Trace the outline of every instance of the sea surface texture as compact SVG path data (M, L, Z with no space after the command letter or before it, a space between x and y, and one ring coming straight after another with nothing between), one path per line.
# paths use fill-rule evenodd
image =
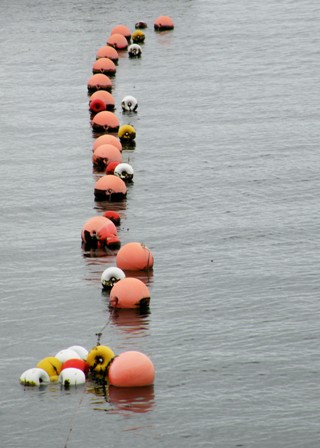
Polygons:
M320 241L320 4L318 0L182 0L168 1L2 0L0 7L0 93L1 103L0 144L1 239L0 390L1 447L10 448L151 448L318 448L320 443L320 327ZM91 161L94 138L89 120L87 84L98 49L105 44L113 27L122 23L134 31L136 21L147 22L141 59L130 59L125 51L121 53L112 91L120 124L132 123L137 132L135 149L123 150L123 159L134 167L134 183L128 187L127 200L113 204L94 201L94 184L101 174L94 172ZM41 360L75 344L91 350L101 332L101 344L110 346L116 354L135 349L149 355L157 371L154 386L140 390L104 389L89 381L84 387L62 388L56 383L40 388L22 387L18 377ZM154 257L154 271L135 274L148 285L151 294L150 313L112 312L100 282L102 271L115 264L116 250L103 254L85 253L81 246L80 230L86 220L112 208L122 216L118 233L122 245L136 241L147 245ZM173 18L175 30L159 33L154 31L153 22L161 14ZM139 104L137 113L123 114L120 102L125 95L135 95Z

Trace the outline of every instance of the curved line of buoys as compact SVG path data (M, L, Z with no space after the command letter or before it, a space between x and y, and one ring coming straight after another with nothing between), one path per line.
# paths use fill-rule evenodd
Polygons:
M114 27L105 45L99 48L95 56L95 61L92 66L92 76L86 81L89 98L90 123L93 130L103 133L95 138L92 148L92 162L95 168L108 173L99 177L95 184L94 193L95 201L120 201L126 198L127 192L126 183L132 181L134 171L131 165L122 160L122 149L131 149L135 147L136 129L129 123L121 125L115 113L115 102L111 93L113 86L110 77L116 75L119 56L118 51L128 50L128 57L141 57L142 50L139 44L144 42L146 34L140 30L147 28L146 22L137 22L133 33L123 25ZM53 356L44 357L33 367L23 372L19 379L20 383L25 386L44 386L53 381L65 387L84 385L88 377L94 380L97 376L115 390L122 388L148 387L154 383L155 373L154 365L148 356L138 351L129 351L116 355L111 348L100 344L101 332L99 332L97 344L90 351L79 345L74 345L59 351ZM109 247L118 249L115 259L117 265L105 269L101 275L101 286L109 292L109 308L119 310L148 309L150 301L150 291L146 284L134 276L135 272L152 270L154 262L153 256L149 248L142 243L136 242L128 243L121 247L116 227L120 225L120 215L112 210L107 210L103 215L90 218L84 223L81 232L81 241L85 250L95 250ZM159 31L173 29L175 25L169 16L159 16L154 23L154 30ZM121 102L122 111L130 113L137 111L138 104L136 99L128 94ZM112 163L113 174L109 174L108 168Z

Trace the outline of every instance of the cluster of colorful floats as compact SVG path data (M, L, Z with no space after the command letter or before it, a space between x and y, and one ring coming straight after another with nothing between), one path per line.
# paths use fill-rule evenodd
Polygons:
M137 22L133 34L125 25L119 25L113 28L106 44L98 50L92 70L93 73L87 84L91 125L95 137L92 149L92 161L94 169L97 173L103 173L95 183L94 196L96 201L106 201L110 204L124 200L127 195L127 184L133 181L134 170L130 164L123 162L122 151L126 148L133 148L137 130L130 124L120 125L119 120L115 113L115 101L112 95L112 78L116 73L120 51L127 51L129 58L141 57L142 52L141 45L145 39L145 34L142 30L148 26L145 22ZM119 388L128 388L154 385L155 369L149 357L140 351L128 351L116 355L110 347L100 344L101 333L99 333L97 344L90 350L78 345L72 346L61 350L53 356L49 356L39 361L34 367L27 370L20 375L20 383L25 386L44 386L50 383L57 383L64 387L75 386L85 384L88 379ZM134 276L133 272L153 270L154 258L149 248L140 242L130 242L121 246L117 228L120 224L120 215L114 210L109 209L100 216L93 216L84 223L81 232L81 241L84 251L98 252L111 249L116 250L116 266L111 266L104 270L101 276L102 289L109 294L109 304L111 309L133 309L144 310L148 308L150 303L150 291L145 283ZM174 26L172 19L167 16L160 16L154 22L154 31L172 30ZM137 112L138 102L135 97L128 95L121 102L122 111Z

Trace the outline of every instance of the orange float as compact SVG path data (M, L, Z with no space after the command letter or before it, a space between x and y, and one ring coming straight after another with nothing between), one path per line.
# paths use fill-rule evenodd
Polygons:
M91 121L92 128L97 131L108 132L112 133L113 132L118 132L119 128L119 121L117 117L113 112L109 111L101 111L94 116Z
M101 99L97 98L90 101L89 105L89 109L92 115L92 117L97 113L106 110L106 105L104 101Z
M120 242L117 234L117 230L113 222L109 219L105 217L101 216L96 216L87 220L84 224L81 231L81 237L83 245L85 250L98 249L106 247L118 247Z
M116 201L121 200L126 198L127 193L127 189L126 185L124 181L118 177L110 174L111 175L104 175L96 182L94 192L95 200L101 201L105 201L107 200L112 201Z
M154 259L152 254L148 247L143 244L139 242L131 242L126 244L121 248L117 254L116 259L116 266L125 271L139 271L151 269L153 268Z
M103 45L105 46L100 47L97 52L96 55L96 59L104 58L108 58L114 62L116 65L118 62L119 56L117 50L114 48L108 45Z
M111 59L107 58L98 58L93 64L92 70L93 74L100 73L111 76L114 76L116 72L116 66L114 62Z
M113 135L107 134L105 134L100 136L94 141L92 150L94 151L97 147L103 144L111 144L119 149L120 153L122 150L122 145L119 139Z
M111 30L111 35L118 34L119 34L123 35L126 39L128 43L130 43L131 37L131 32L129 28L126 26L121 24L116 26Z
M81 370L87 375L89 371L89 366L87 362L81 359L69 359L63 363L61 371L67 368L76 368Z
M159 16L154 22L154 29L157 31L161 31L170 30L174 29L174 23L172 19L168 16Z
M117 226L119 226L121 222L121 218L119 214L117 212L109 210L103 213L103 216L109 219Z
M112 89L112 83L109 77L108 76L101 73L99 75L98 73L91 76L88 81L87 84L88 91L90 94L98 90L104 90L111 91Z
M107 165L105 172L107 174L114 174L114 171L116 167L121 163L119 162L112 161L114 162L109 162Z
M108 110L113 111L115 107L115 100L112 94L109 92L105 90L98 90L94 92L93 92L91 96L89 98L89 109L91 105L91 102L97 99L104 102L106 107L101 110Z
M128 42L126 38L126 37L121 34L117 33L111 35L110 36L107 41L107 45L108 45L116 49L117 51L126 50L128 46Z
M112 308L127 309L143 309L148 308L150 301L150 293L148 287L140 280L136 278L132 277L126 277L119 280L112 288L110 292L110 305Z
M108 381L110 385L118 387L137 387L153 385L155 377L155 369L153 363L147 355L137 351L128 351L120 354L113 359L108 371Z
M118 162L118 163L122 162L122 153L118 149L118 148L110 144L104 144L97 147L94 151L92 155L92 161L93 165L97 170L101 171L105 171L107 166L109 162Z

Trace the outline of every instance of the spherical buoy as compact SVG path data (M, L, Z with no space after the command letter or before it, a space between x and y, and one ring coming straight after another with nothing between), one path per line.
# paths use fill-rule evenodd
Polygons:
M107 165L105 172L107 174L114 174L114 171L116 167L120 162L112 161L114 162L109 162Z
M109 111L104 111L97 113L93 118L91 122L92 128L97 131L101 131L113 133L118 132L119 128L119 121L117 117L113 112Z
M101 99L97 98L89 102L89 109L92 115L94 115L99 112L105 111L106 109L106 105L104 101Z
M97 374L101 374L105 375L107 369L111 360L116 356L110 347L102 345L97 345L90 350L88 354L87 361L89 365L91 371Z
M116 49L117 51L126 50L128 46L128 42L126 38L126 37L121 34L117 33L111 35L110 36L107 41L107 45L108 45Z
M146 22L142 21L138 21L137 23L136 21L135 28L136 29L144 29L148 27Z
M40 386L46 384L50 382L50 379L48 374L44 369L40 368L31 368L22 373L19 380L22 385L27 386Z
M121 200L125 198L127 194L127 189L126 185L124 181L118 177L114 175L104 175L96 182L94 191L95 199L99 201L107 201L105 200L114 201Z
M113 287L110 292L110 305L112 308L135 309L143 309L148 308L150 301L150 293L148 287L140 280L136 278L132 277L126 277L119 280Z
M108 45L106 45L99 48L96 54L96 59L104 58L108 58L111 59L116 65L118 62L119 56L117 50L114 48Z
M98 90L105 90L111 92L112 88L112 83L109 77L108 76L101 73L98 73L93 75L88 79L87 86L88 91L90 94Z
M72 367L62 370L58 378L58 382L65 387L74 386L78 385L85 384L86 380L86 377L83 371L77 368L70 368Z
M74 345L67 348L73 350L79 355L82 360L86 361L87 356L88 354L88 350L85 348L81 346L77 345Z
M161 31L170 30L174 29L174 24L172 19L168 16L159 16L154 22L154 29L157 31Z
M118 131L118 135L122 143L124 142L133 141L136 137L136 132L135 128L132 125L126 124L121 126L120 127Z
M103 216L109 219L117 226L119 226L121 222L121 220L120 216L117 212L109 210L105 212L104 211Z
M105 90L98 90L93 93L89 98L89 106L90 110L92 110L91 105L92 102L96 100L103 101L105 105L105 107L100 110L95 110L96 113L100 111L106 110L113 111L115 107L115 100L112 94L109 92Z
M125 271L139 271L151 269L153 268L154 259L152 254L148 247L143 244L139 242L130 242L121 247L116 257L116 266Z
M50 378L50 381L54 381L57 378L61 371L62 365L62 363L58 358L54 357L45 357L37 363L36 367L42 369L46 371Z
M119 34L123 35L126 39L129 44L131 40L131 32L129 28L126 26L121 24L116 26L111 30L111 36L115 34Z
M115 175L119 177L125 182L132 182L134 174L134 171L131 165L127 163L120 163L115 167L114 171L114 175Z
M132 42L135 43L143 43L145 40L145 36L144 32L140 30L137 30L133 32L131 38L132 36Z
M116 147L111 144L104 144L97 147L94 151L92 155L92 161L93 165L97 170L101 171L105 171L107 166L109 162L115 162L122 163L122 153Z
M102 272L101 279L101 283L104 289L111 289L114 285L115 283L124 278L125 278L125 273L120 269L116 267L110 267L106 269Z
M132 96L128 95L124 97L121 102L121 106L123 111L131 111L135 112L137 110L138 106L138 102L136 98Z
M93 151L99 146L103 144L111 144L119 149L120 153L122 150L122 144L120 140L116 136L108 134L103 134L105 135L102 135L97 138L96 139L93 144L92 151Z
M155 375L155 369L153 363L147 355L137 351L126 351L114 358L109 368L108 375L109 384L113 386L122 387L138 387L151 385L154 383Z
M128 48L128 54L130 58L137 58L141 57L142 53L142 49L141 46L135 43L132 43Z
M102 216L94 216L86 221L82 228L81 233L81 237L83 245L85 250L90 250L101 249L105 247L119 247L120 241L117 234L117 230L113 222L107 218Z
M93 74L100 73L104 74L108 76L114 76L116 73L116 66L114 62L111 59L107 58L98 58L94 63L92 69Z
M87 362L82 359L69 359L63 363L61 371L68 368L76 368L82 370L85 374L86 376L89 371L89 366Z
M71 349L62 349L64 350L60 350L55 356L55 358L59 359L59 360L62 364L68 360L71 359L81 359L80 355L75 351Z

